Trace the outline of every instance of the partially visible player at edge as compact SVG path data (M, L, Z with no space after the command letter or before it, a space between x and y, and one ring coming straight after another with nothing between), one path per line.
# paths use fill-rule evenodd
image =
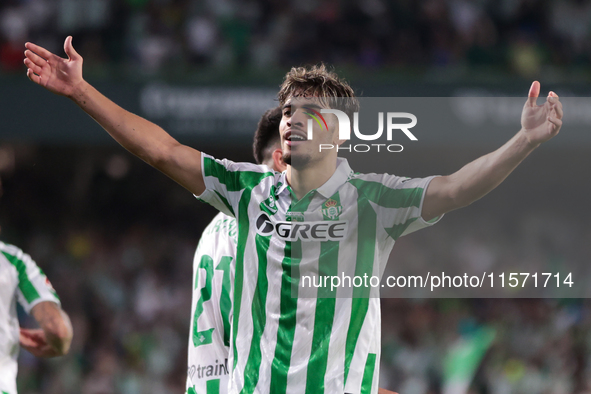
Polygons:
M17 359L19 351L19 344L24 348L37 357L52 357L65 355L68 351L72 340L72 329L70 321L67 315L61 308L58 296L43 272L30 257L18 248L0 241L0 394L17 394L16 378L18 369ZM17 301L26 312L32 315L39 325L40 329L31 329L19 328L17 313Z
M28 78L53 92L69 97L127 149L221 211L236 217L238 224L238 245L233 302L230 393L377 393L380 344L379 325L379 302L365 297L340 298L335 295L321 298L292 298L292 267L319 263L319 259L328 259L323 263L353 264L356 275L374 275L382 270L397 237L427 226L445 213L472 203L495 188L537 147L557 134L562 124L563 111L557 95L551 92L542 106L535 105L541 85L534 81L522 111L521 128L503 147L470 163L448 176L409 179L390 175L355 174L344 159L337 158L336 150L318 152L319 143L340 144L337 118L326 116L326 129L313 124L313 140L306 140L307 110L297 98L303 97L305 105L326 108L333 98L350 98L349 114L356 110L353 90L335 74L322 67L292 69L287 75L278 95L283 114L279 132L284 161L288 164L287 172L278 174L252 164L217 160L190 147L180 144L160 127L119 107L87 83L82 76L82 57L72 48L72 37L67 37L64 46L68 59L63 59L34 44L26 43L25 60ZM320 256L316 248L304 248L300 240L290 241L276 230L279 224L294 221L315 222L333 218L335 210L343 223L359 223L339 232L336 242L321 242ZM301 254L301 259L292 259L295 250Z
M232 316L231 304L237 242L237 230L236 219L219 212L205 229L197 247L193 263L193 287L191 328L189 340L186 394L211 393L227 394L229 370L227 362L229 357L230 327ZM254 136L253 155L257 164L262 164L278 172L283 172L287 167L283 161L278 130L282 116L282 111L280 107L267 110L261 118ZM379 394L393 394L389 391L380 389Z

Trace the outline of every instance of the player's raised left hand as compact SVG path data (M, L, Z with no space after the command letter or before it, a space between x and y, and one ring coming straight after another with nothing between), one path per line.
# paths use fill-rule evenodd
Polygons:
M522 130L532 146L536 146L548 140L556 135L559 131L562 125L562 120L563 114L562 105L557 94L553 92L549 93L545 103L539 107L536 102L540 92L540 82L534 81L530 89L528 97L523 109L521 118Z
M83 82L82 73L82 68L83 58L74 49L72 45L72 37L68 36L64 43L64 49L68 59L62 58L35 44L28 42L25 45L26 49L24 62L27 67L27 75L30 80L57 94L71 97L75 91L76 87Z

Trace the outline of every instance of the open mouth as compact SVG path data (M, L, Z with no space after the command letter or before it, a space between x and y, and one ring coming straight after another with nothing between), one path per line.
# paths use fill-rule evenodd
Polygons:
M293 134L287 139L290 141L304 141L307 139L303 137L303 136L295 134Z
M300 132L297 132L287 131L285 135L285 140L287 145L290 146L301 143L307 141L307 139L306 135Z

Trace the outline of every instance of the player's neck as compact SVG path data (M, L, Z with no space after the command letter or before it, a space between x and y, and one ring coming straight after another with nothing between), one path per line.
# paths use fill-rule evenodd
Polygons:
M310 190L317 189L329 180L336 170L337 160L325 160L314 165L307 166L302 168L295 168L290 165L287 169L287 180L298 200L305 196Z

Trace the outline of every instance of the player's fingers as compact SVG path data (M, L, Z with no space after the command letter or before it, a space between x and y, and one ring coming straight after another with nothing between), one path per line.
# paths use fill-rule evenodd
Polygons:
M559 119L562 119L563 117L563 110L561 105L557 105L555 108L556 113L556 117Z
M536 105L536 101L539 95L540 91L540 84L538 81L534 81L531 86L528 95L527 105L531 107L533 107Z
M25 53L26 59L30 60L35 64L41 67L42 67L47 64L47 60L30 50L26 50Z
M25 45L26 48L33 52L34 52L45 59L48 60L54 55L49 51L44 48L32 43L28 42Z
M559 119L555 117L551 116L550 116L546 119L555 126L556 126L555 130L559 130L562 125L562 120Z
M39 75L37 75L29 68L27 71L27 77L33 82L40 84L41 79Z
M36 345L37 343L32 339L25 335L21 334L19 337L19 341L22 346L31 347L37 346Z
M64 45L64 49L67 55L70 60L77 60L81 59L81 56L77 53L72 44L72 36L68 36L65 40Z
M36 343L43 343L44 341L43 337L35 330L23 329L21 329L20 334L23 337L27 338L27 339L35 342Z
M563 109L562 104L561 102L557 102L554 106L554 108L556 112L556 116L558 119L562 119L563 117Z
M24 59L24 64L36 74L40 75L43 69L41 69L43 68L38 66L29 59L27 58Z
M32 330L31 329L21 328L19 330L20 334L26 335L29 336L32 334Z
M552 103L550 104L555 104L559 102L559 97L554 92L550 91L548 94L547 98L547 102Z

